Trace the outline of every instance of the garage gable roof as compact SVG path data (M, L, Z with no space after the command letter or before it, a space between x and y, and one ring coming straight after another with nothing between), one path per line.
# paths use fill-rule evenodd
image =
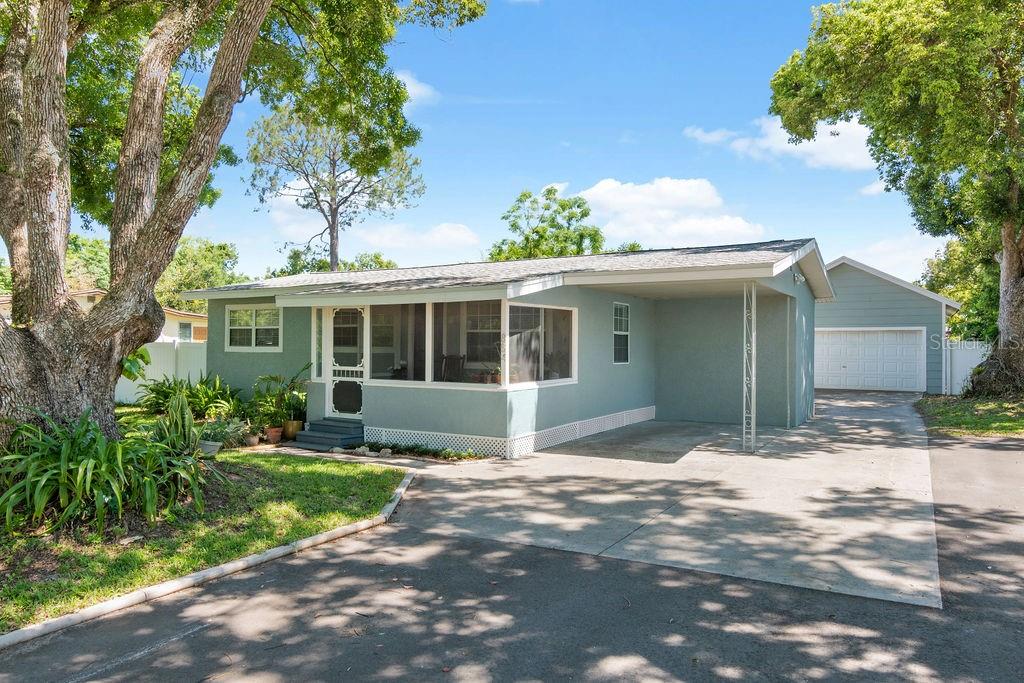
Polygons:
M958 311L961 307L960 303L941 295L862 263L846 256L842 256L827 264L826 269L831 270L841 265L846 265L860 270L925 297L944 304L948 307Z

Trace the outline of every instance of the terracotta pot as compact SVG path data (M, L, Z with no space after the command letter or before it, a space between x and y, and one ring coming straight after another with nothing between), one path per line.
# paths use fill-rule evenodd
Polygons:
M271 444L277 444L281 442L282 437L283 427L266 427L265 432L267 442Z
M286 420L283 424L283 436L284 440L294 440L299 431L301 431L304 425L303 421L297 420Z
M247 447L253 447L259 444L259 434L247 434L243 436L243 441Z

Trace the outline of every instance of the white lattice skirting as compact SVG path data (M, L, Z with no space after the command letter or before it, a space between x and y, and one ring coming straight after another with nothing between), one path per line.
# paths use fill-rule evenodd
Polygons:
M441 450L450 448L459 451L471 450L479 454L508 458L514 458L579 438L629 425L654 419L656 407L650 406L565 424L544 430L509 438L398 429L364 426L364 439L369 442L390 443L405 445L420 445Z

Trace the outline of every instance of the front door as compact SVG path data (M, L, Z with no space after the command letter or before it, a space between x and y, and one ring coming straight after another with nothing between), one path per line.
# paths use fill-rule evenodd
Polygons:
M331 413L338 416L360 418L362 409L362 388L365 358L364 339L365 316L362 309L354 308L338 308L333 311L329 350L332 362L331 382L329 397Z

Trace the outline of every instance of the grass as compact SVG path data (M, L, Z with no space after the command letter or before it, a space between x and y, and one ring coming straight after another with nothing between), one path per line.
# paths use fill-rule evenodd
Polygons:
M207 509L201 514L187 509L151 528L139 519L127 518L102 539L85 529L48 536L13 536L0 529L0 633L67 613L131 591L270 548L378 514L404 476L401 470L379 466L279 454L230 451L220 454L216 465L227 477L226 481L213 483L207 487Z
M128 433L137 431L141 428L152 426L158 418L158 416L141 407L133 405L119 405L115 407L115 416L123 432Z
M1017 400L975 399L952 396L929 396L918 401L916 406L924 418L930 431L953 435L986 436L1024 435L1024 401Z

